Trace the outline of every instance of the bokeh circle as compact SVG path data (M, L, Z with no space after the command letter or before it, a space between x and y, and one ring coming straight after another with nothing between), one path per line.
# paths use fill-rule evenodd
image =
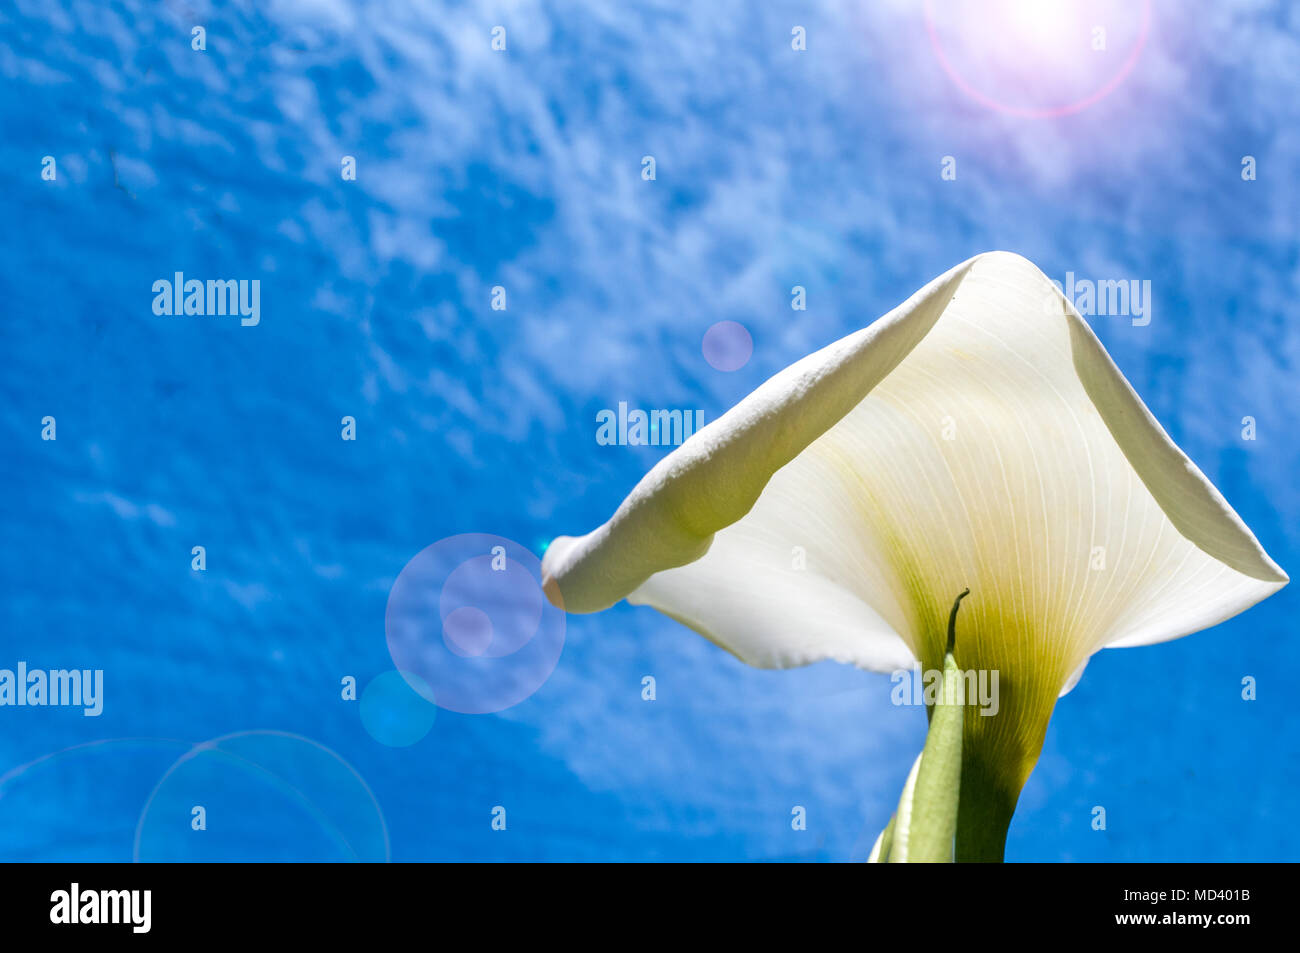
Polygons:
M132 856L136 862L387 862L391 856L388 830L374 793L350 764L326 746L302 736L283 731L259 730L234 733L193 746L166 770L138 815ZM196 829L196 808L202 808L202 829Z
M432 692L419 676L390 670L378 676L368 684L362 693L359 703L361 721L367 732L376 740L389 747L407 747L423 739L434 726L437 711Z
M192 747L192 741L166 738L132 737L90 740L45 754L0 773L0 862L130 862L132 837L142 806L158 779L174 761Z
M738 370L747 364L753 353L753 342L749 331L740 323L728 319L714 324L705 332L702 343L702 350L705 360L716 370L727 372Z
M387 643L396 670L419 678L438 707L468 715L502 711L530 697L549 677L563 652L565 613L548 602L542 590L540 561L531 551L511 540L489 534L464 534L445 538L421 551L405 566L390 591L385 620Z

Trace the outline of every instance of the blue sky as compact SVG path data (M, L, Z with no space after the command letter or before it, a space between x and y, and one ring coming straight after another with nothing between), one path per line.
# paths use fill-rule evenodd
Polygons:
M1016 250L1049 274L1151 280L1152 323L1097 316L1091 325L1157 418L1221 490L1284 569L1300 566L1296 298L1300 283L1299 10L1282 3L1155 2L1134 68L1108 96L1073 114L1032 119L973 102L939 63L920 3L334 3L20 3L0 15L4 322L0 422L3 521L1 663L104 668L106 712L0 709L0 772L93 739L167 737L186 744L246 730L293 732L337 752L374 793L335 783L336 763L303 742L256 735L258 751L374 851L384 852L369 810L382 810L393 858L844 859L865 856L925 735L922 714L888 704L889 679L827 665L792 672L757 672L648 608L569 617L563 658L532 699L496 715L442 713L424 740L400 750L377 744L337 687L346 674L363 686L393 666L384 641L384 605L397 574L419 550L455 533L494 533L532 548L601 523L663 449L597 445L595 412L618 406L701 408L711 420L781 367L885 313L934 276L982 250ZM1286 674L1298 664L1293 587L1220 627L1164 646L1101 653L1059 709L1009 835L1009 860L1295 860L1300 840L1289 820L1300 773ZM211 838L194 845L183 787L149 795L177 755L175 745L141 742L80 750L21 774L0 791L0 849L7 857L127 859L146 802L144 856L331 856L338 842L302 804L243 798L238 764L180 780L213 802ZM1105 84L1142 36L1139 4L1103 4L1108 49L1056 57L1012 10L976 30L934 3L935 30L954 68L1010 106L1050 109ZM261 280L261 324L154 316L150 284L173 273ZM701 356L703 332L724 318L746 325L755 351L741 371L717 372ZM808 831L790 830L791 806L808 807ZM1258 701L1240 700L1242 676L1259 678ZM356 417L358 441L339 440L341 416ZM508 831L489 829L494 805L510 811ZM39 440L44 415L57 417L58 441ZM194 544L208 548L207 572L190 570ZM807 311L790 310L791 286L807 288ZM357 180L340 179L341 156L356 156ZM1096 804L1108 809L1106 833L1088 825ZM640 699L645 674L656 676L658 700ZM488 306L496 285L508 289L507 311ZM1241 440L1242 417L1256 418L1257 440ZM56 157L57 179L41 180L43 156ZM490 49L495 25L506 27L507 50ZM791 49L792 27L805 28L807 50ZM956 159L956 180L940 178L943 156Z

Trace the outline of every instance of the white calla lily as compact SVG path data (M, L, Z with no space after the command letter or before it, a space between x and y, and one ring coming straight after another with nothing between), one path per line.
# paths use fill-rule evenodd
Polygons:
M1212 484L1166 435L1068 300L1031 262L1012 253L980 254L936 279L887 316L784 369L661 461L641 480L607 523L581 538L559 537L548 547L543 565L547 593L570 612L596 612L622 599L653 606L758 667L788 667L832 659L874 671L943 666L948 611L958 591L972 590L961 611L956 652L961 668L1000 672L1000 716L967 716L962 815L968 786L994 790L1002 803L989 823L1004 823L1038 755L1055 698L1073 686L1089 657L1103 647L1134 646L1174 639L1221 622L1280 589L1288 579Z

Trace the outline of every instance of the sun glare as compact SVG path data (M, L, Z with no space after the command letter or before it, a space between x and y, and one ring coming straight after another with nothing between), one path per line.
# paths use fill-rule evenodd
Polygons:
M1134 68L1145 42L1151 19L1150 0L1092 0L986 0L978 4L948 0L925 0L926 26L936 55L944 70L968 96L998 111L1034 118L1065 115L1085 108L1110 94Z
M1016 34L1017 38L1026 45L1039 49L1056 50L1063 48L1076 41L1081 44L1086 42L1086 34L1080 35L1076 5L1071 3L1060 3L1049 0L1005 0L991 5L991 10L980 9L986 15L992 14L993 23L1001 20L1002 25Z

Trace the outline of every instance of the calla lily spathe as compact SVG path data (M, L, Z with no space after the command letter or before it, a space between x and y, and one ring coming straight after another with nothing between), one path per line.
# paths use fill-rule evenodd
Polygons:
M943 666L946 615L955 595L968 586L955 653L962 668L1000 671L1002 700L999 718L967 717L967 755L1016 795L1035 762L1055 699L1074 684L1090 656L1103 647L1137 646L1177 638L1228 619L1281 588L1288 580L1222 496L1164 432L1072 305L1035 265L1018 255L993 251L956 266L881 319L784 369L661 461L635 487L607 523L583 537L554 539L542 562L547 593L570 612L596 612L622 599L653 606L758 667L781 668L832 659L874 671Z

